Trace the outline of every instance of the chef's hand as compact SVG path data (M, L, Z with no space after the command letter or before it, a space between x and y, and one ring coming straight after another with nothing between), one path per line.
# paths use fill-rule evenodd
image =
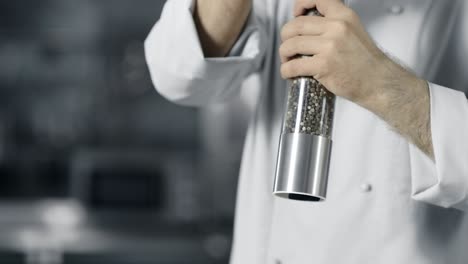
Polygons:
M281 32L282 44L279 50L282 63L281 68L282 77L286 79L302 76L312 76L320 82L331 92L354 102L375 113L392 126L401 134L406 137L428 155L433 158L432 142L430 130L429 95L427 82L419 78L393 61L378 48L364 28L355 12L346 6L339 0L296 0L294 11L295 18L284 26ZM315 7L325 17L302 16L306 11ZM314 55L309 57L296 57L299 55Z

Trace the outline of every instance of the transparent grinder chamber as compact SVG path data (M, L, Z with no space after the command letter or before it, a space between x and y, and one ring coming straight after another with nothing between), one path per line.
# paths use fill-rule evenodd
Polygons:
M297 200L310 201L324 201L326 197L329 163L332 143L331 139L335 100L335 95L331 93L313 77L298 77L291 81L288 93L286 112L284 118L283 129L280 139L273 194L280 197ZM321 15L314 9L309 11L308 15Z

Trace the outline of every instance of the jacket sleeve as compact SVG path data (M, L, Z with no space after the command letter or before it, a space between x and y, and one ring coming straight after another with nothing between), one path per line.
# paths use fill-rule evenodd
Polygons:
M160 94L170 100L183 105L200 106L225 100L238 92L242 82L250 74L260 69L264 53L266 35L257 18L253 9L243 30L227 57L219 58L205 58L201 46L193 19L193 10L194 0L168 0L164 7L160 20L156 24L145 41L145 54L153 83Z
M435 162L424 154L415 145L410 144L410 158L412 181L412 194L414 199L447 208L451 207L459 209L464 211L468 211L468 102L464 93L437 85L433 84L429 84L430 88L431 106L431 121L432 139L435 158Z

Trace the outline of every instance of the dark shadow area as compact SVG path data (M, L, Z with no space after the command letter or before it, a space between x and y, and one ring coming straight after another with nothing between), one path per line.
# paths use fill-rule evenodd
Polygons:
M147 263L227 263L230 250L237 176L245 126L227 122L231 138L217 140L231 145L229 157L216 154L223 145L217 143L207 131L215 131L216 119L208 126L202 125L203 110L179 106L167 101L155 91L147 67L144 54L144 40L159 17L165 1L143 0L136 1L120 0L58 0L30 1L0 1L0 263L12 264L17 263L39 264L98 263L134 264ZM227 120L223 115L216 118Z

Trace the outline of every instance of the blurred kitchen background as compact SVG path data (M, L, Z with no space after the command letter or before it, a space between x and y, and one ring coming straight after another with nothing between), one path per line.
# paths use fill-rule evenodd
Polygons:
M155 91L151 83L144 57L143 42L154 23L158 20L164 0L74 0L8 1L0 1L0 264L40 264L97 263L130 264L227 263L230 251L237 179L247 118L246 107L238 101L203 109L181 107L168 102Z

